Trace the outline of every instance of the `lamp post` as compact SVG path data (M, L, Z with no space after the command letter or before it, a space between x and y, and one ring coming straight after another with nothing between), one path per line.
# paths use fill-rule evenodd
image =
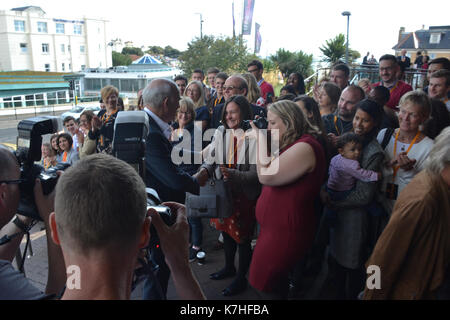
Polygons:
M202 18L202 14L200 13L194 13L197 14L200 16L200 39L202 39L202 23L204 22Z
M349 18L351 14L349 11L345 11L341 13L343 16L347 16L347 33L346 50L346 63L348 66L349 62Z

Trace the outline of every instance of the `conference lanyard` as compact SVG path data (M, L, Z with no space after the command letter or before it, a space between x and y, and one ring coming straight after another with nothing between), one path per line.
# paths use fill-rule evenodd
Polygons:
M114 112L112 112L105 120L106 113L102 116L101 120L104 126L106 124L111 117L112 116L118 112L117 108ZM104 145L104 137L102 136L100 136L100 143L103 147Z
M233 164L237 164L237 155L238 141L236 136L232 135L230 135L230 144L228 154L228 167L231 168L232 168ZM240 141L244 139L245 137L246 136L242 136L239 140Z
M414 138L410 144L406 152L407 155L418 138L421 132L418 130ZM396 135L394 146L393 155L394 159L396 157L397 143L400 131L399 129ZM395 180L397 173L400 167L401 166L395 166L394 168L393 181Z
M337 124L337 119L338 119L336 115L334 117L334 124L338 137L341 133L339 131ZM341 126L343 126L342 124L341 122Z

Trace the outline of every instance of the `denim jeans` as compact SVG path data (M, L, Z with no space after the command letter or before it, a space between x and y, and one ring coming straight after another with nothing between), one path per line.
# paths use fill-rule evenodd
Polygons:
M193 245L197 247L201 247L202 243L203 233L203 226L201 218L188 218L188 220L190 228L190 240L192 244Z

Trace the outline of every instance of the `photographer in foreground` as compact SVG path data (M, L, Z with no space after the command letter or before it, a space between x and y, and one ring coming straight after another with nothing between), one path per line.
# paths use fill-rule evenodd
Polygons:
M56 186L55 212L50 215L50 224L54 241L61 246L67 267L77 266L79 270L79 286L74 288L68 286L62 299L129 299L133 275L139 251L146 246L150 238L150 225L152 220L158 233L168 266L171 270L175 286L180 299L201 299L205 298L189 267L188 252L188 225L184 207L176 203L165 203L176 216L176 223L169 228L154 209L148 209L151 218L147 217L145 186L141 178L131 166L120 160L104 154L97 154L86 157L65 172ZM101 182L97 177L102 177Z
M30 218L18 215L13 219L19 205L20 193L19 187L20 181L20 169L16 159L12 152L5 148L0 146L0 240L6 235L9 237L16 235L8 242L0 246L0 300L42 299L46 296L32 285L20 272L13 268L11 263L23 237L32 222ZM64 262L60 248L53 243L49 237L47 237L48 259L48 280L45 293L50 294L56 294L62 291L66 278ZM49 215L53 210L53 194L44 197L40 183L38 179L34 189L35 200L39 213L46 226L46 230L49 230Z

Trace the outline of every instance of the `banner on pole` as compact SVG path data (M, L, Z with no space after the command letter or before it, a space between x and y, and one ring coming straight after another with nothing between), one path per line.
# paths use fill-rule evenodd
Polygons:
M252 20L255 1L256 0L244 0L244 10L242 28L242 35L249 35L251 34Z
M257 23L255 23L255 42L254 53L256 54L260 52L260 49L262 40L260 32L260 25Z

